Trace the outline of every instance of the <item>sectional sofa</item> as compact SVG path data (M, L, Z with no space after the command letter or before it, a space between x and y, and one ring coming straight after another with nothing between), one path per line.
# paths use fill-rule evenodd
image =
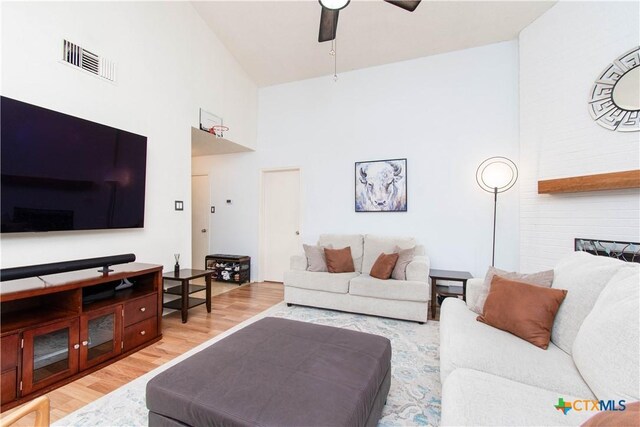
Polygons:
M307 259L304 254L291 256L291 269L284 274L284 299L286 303L324 308L387 317L424 323L428 318L428 309L431 295L429 281L429 260L423 246L417 244L414 238L365 235L324 234L319 237L318 246L338 248L350 247L355 269L352 273L307 272ZM368 274L380 253L392 253L396 248L407 249L415 247L415 256L406 268L406 280L381 280L372 277Z
M554 269L553 288L569 290L554 320L549 347L545 351L511 334L476 321L477 314L471 311L462 300L447 298L442 305L440 321L442 400L442 425L475 426L484 425L579 425L597 412L589 410L593 404L584 401L603 401L610 406L612 400L618 408L621 399L628 403L640 400L639 314L640 265L577 251L561 260ZM467 303L475 302L482 279L472 279L467 284ZM569 410L558 409L567 403L574 406Z

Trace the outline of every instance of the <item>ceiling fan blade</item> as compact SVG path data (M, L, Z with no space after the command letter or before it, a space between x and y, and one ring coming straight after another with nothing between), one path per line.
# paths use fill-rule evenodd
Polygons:
M417 8L420 3L421 0L383 0L388 3L392 4L410 12L412 12Z
M320 22L318 41L321 42L329 41L335 39L336 35L337 26L338 20L339 10L328 9L324 7L322 7Z

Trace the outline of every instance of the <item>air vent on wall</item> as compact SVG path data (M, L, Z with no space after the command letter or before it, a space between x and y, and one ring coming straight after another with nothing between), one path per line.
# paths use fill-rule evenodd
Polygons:
M115 83L116 77L116 67L113 61L106 59L71 42L64 40L63 43L63 61L95 75Z

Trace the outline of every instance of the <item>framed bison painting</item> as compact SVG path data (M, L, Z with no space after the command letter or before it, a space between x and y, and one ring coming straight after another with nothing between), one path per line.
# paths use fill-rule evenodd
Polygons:
M407 212L407 181L406 177L407 165L407 159L392 159L386 160L355 162L355 212Z

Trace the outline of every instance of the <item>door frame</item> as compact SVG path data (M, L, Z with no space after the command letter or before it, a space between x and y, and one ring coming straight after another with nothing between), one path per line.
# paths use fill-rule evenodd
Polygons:
M297 171L299 179L299 214L298 221L299 225L300 237L302 240L303 230L303 221L302 223L303 214L302 209L304 205L303 176L303 171L301 166L288 166L290 167L267 168L260 169L259 188L260 196L259 211L258 262L258 281L262 283L264 276L265 259L264 254L266 249L265 246L265 226L264 222L265 210L264 201L265 203L264 190L264 178L265 174L270 173L293 171Z
M209 174L205 173L196 173L191 175L191 205L192 209L191 218L191 244L190 246L192 258L191 263L192 267L194 264L194 253L193 249L194 245L193 238L193 234L195 225L193 221L193 212L195 211L194 206L195 206L193 198L193 177L207 177L208 187L208 191L207 206L212 207L211 192L211 179ZM211 223L212 221L211 214L208 213L207 216L207 256L210 252L211 246Z

